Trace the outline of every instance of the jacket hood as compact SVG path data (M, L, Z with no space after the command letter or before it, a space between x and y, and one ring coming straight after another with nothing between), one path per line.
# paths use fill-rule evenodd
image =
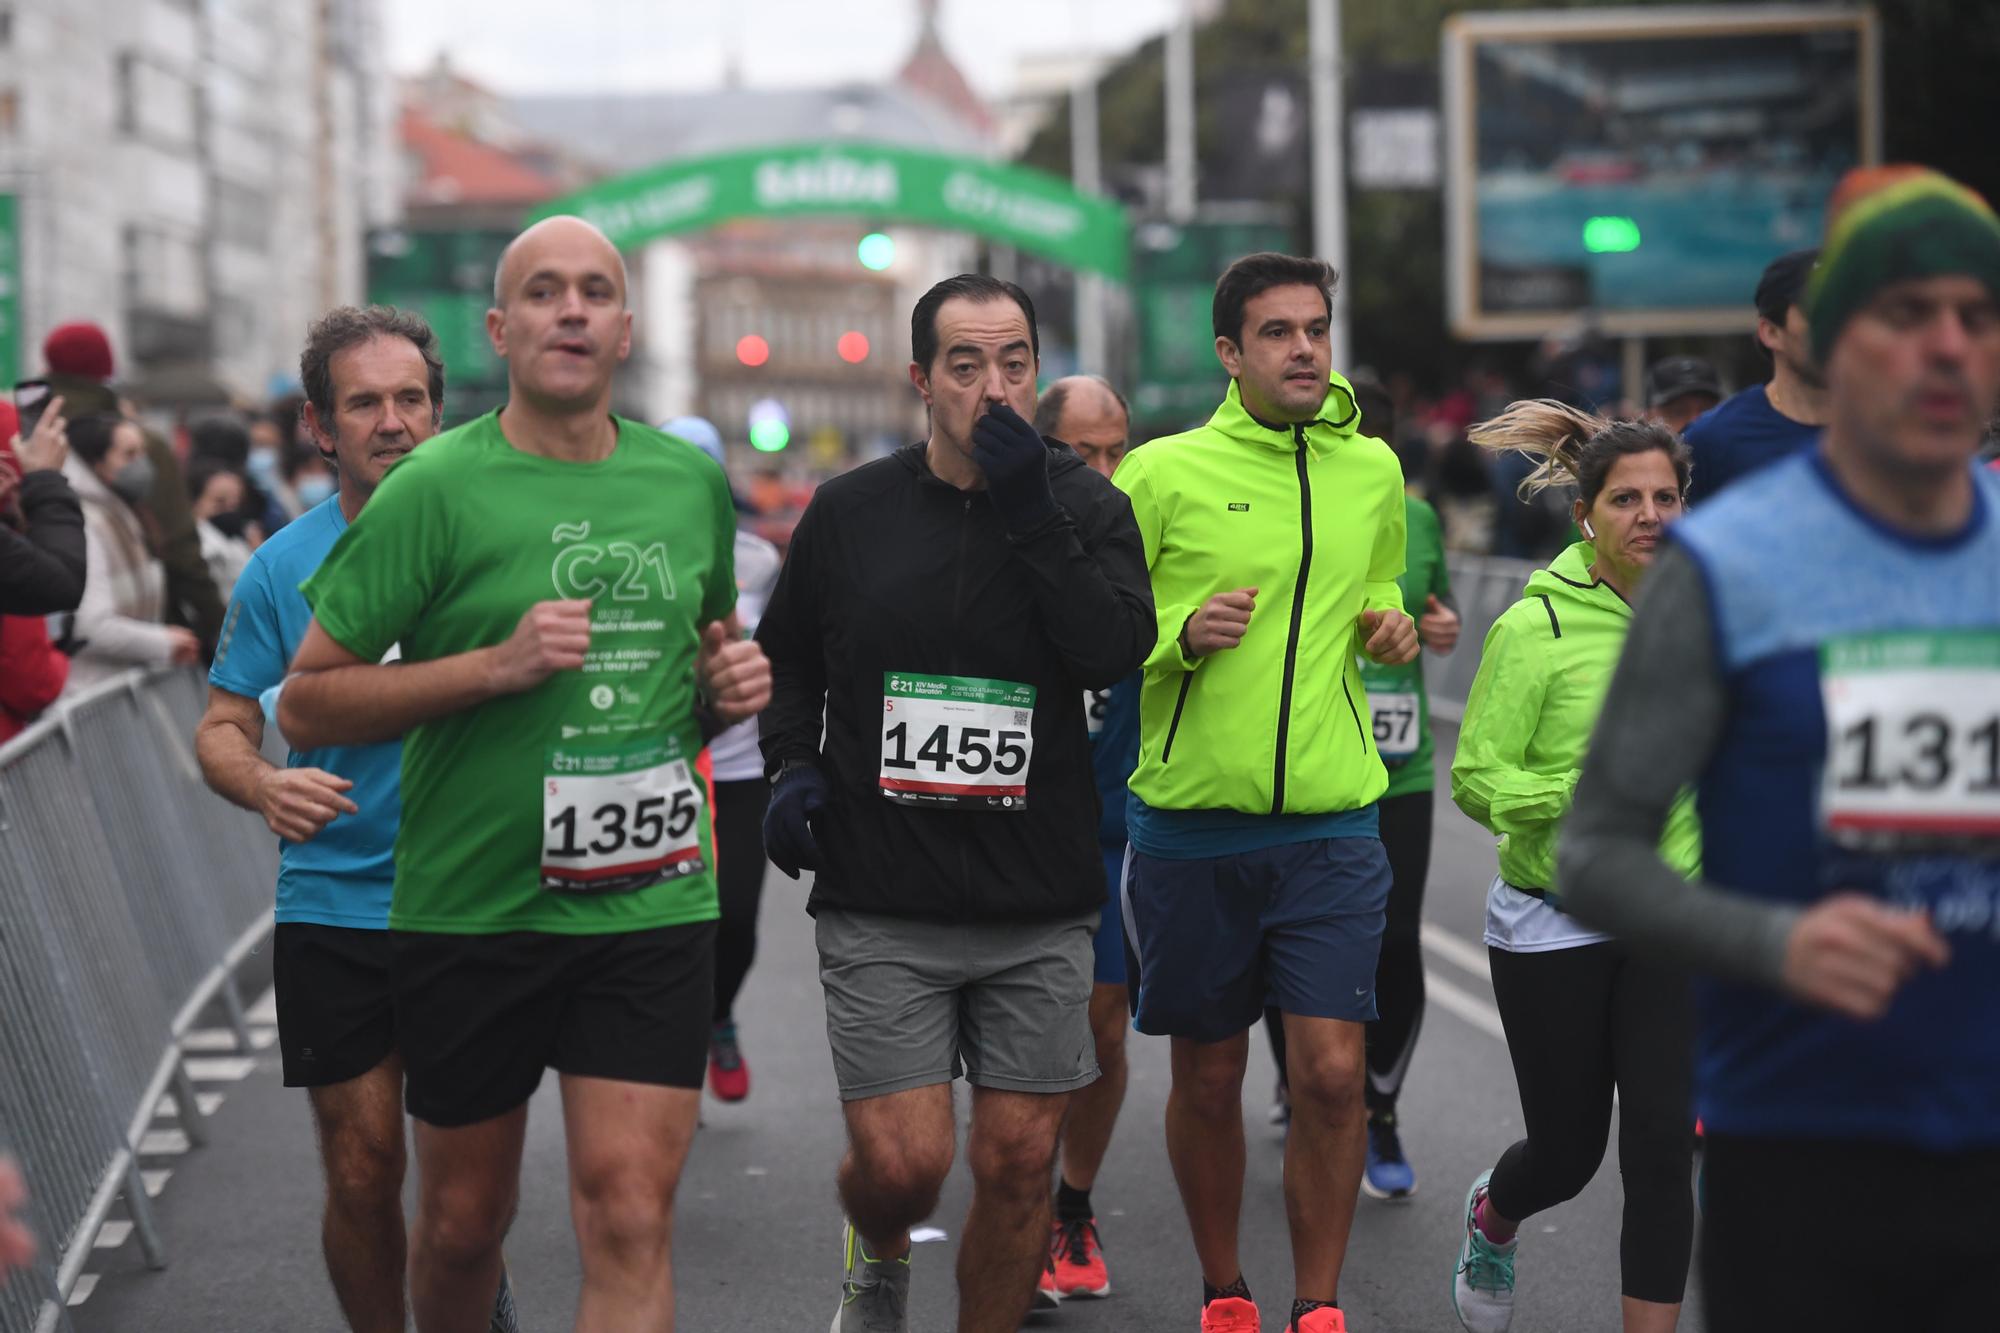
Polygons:
M1603 611L1626 618L1631 616L1631 606L1611 586L1594 577L1590 568L1595 559L1595 548L1588 542L1578 542L1565 549L1547 567L1534 571L1525 587L1525 596L1545 596L1556 602Z
M1358 432L1360 415L1350 383L1336 371L1329 376L1329 389L1316 419L1306 425L1307 446L1315 457L1325 456ZM1293 427L1264 422L1252 415L1241 401L1239 383L1232 378L1224 400L1208 422L1208 428L1238 442L1289 453L1295 448Z

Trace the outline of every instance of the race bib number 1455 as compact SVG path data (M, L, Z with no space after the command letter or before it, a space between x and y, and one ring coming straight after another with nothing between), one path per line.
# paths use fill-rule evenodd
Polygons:
M1013 813L1026 809L1028 773L1032 755L1035 688L1025 684L981 678L921 676L886 672L879 786L884 796L899 803Z

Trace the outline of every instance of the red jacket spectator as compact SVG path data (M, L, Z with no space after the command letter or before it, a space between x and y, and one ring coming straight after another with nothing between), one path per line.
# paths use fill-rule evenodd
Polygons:
M43 616L0 615L0 743L12 738L62 693L69 675L69 659L54 648ZM21 477L10 443L16 427L9 404L7 413L0 415L0 523L21 526L18 492Z

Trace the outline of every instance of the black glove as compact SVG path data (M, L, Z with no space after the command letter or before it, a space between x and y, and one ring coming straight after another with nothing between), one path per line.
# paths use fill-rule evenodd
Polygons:
M1029 533L1056 517L1059 512L1048 479L1048 447L1031 425L1005 403L993 406L974 426L972 457L985 476L991 497L1009 532L1018 535Z
M814 764L804 763L785 768L774 785L763 825L763 836L768 859L795 881L803 869L820 870L819 848L810 821L827 803L828 786L826 778Z

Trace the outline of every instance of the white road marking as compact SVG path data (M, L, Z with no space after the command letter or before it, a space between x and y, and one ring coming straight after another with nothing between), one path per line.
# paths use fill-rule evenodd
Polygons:
M154 1128L147 1131L141 1138L138 1149L141 1156L179 1155L188 1152L191 1146L189 1138L184 1130L177 1128Z
M1505 1039L1504 1028L1496 1009L1487 1001L1461 988L1442 977L1434 974L1426 976L1426 997L1465 1021L1503 1043Z
M204 1028L191 1030L184 1034L180 1043L184 1052L234 1052L237 1048L237 1040L233 1031L226 1028Z
M89 1273L80 1275L67 1301L67 1305L72 1308L80 1306L86 1302L94 1291L99 1279L98 1275Z
M229 1082L240 1081L251 1073L256 1067L256 1060L248 1057L192 1057L184 1061L189 1078L199 1082Z
M922 1243L943 1241L947 1239L947 1234L944 1230L934 1227L920 1227L913 1230L910 1234L911 1243Z
M144 1170L140 1173L145 1192L149 1198L157 1198L173 1174L171 1169L161 1169L157 1170Z
M116 1249L123 1245L133 1229L133 1222L113 1219L103 1223L94 1241L94 1249Z
M1483 946L1475 946L1452 933L1425 920L1420 927L1422 945L1446 961L1490 983L1490 963Z
M247 1010L245 1016L247 1022L269 1026L275 1026L278 1022L274 988L268 988Z
M225 1099L224 1094L215 1092L196 1092L197 1108L202 1116L212 1116L219 1108ZM156 1116L164 1118L178 1118L180 1114L178 1102L173 1094L167 1094L162 1096L156 1107Z

